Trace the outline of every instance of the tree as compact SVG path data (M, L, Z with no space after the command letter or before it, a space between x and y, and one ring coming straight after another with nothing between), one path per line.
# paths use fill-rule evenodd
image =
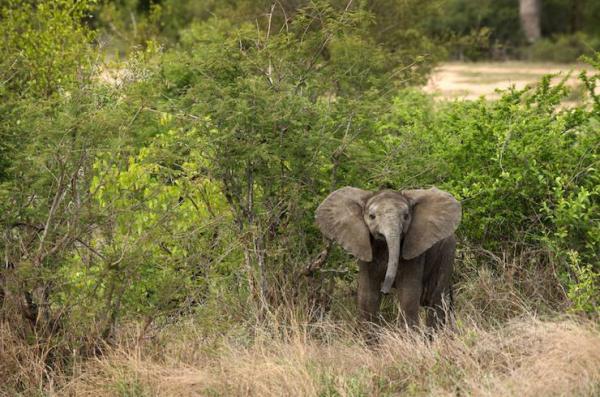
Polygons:
M519 0L519 10L522 29L528 42L533 43L541 37L540 18L540 0Z

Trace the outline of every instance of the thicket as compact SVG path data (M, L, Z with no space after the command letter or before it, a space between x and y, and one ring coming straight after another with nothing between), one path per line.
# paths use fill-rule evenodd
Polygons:
M600 17L600 3L592 0L540 0L540 19L542 38L531 47L526 41L521 28L518 0L501 1L487 0L430 0L425 2L414 0L377 0L359 1L329 0L329 4L341 11L346 7L368 10L377 21L369 27L369 33L375 42L395 52L406 52L410 55L418 54L434 61L441 59L475 60L488 59L523 59L556 62L573 62L583 55L591 55L600 49L600 32L597 21ZM103 32L103 39L113 51L125 53L134 45L145 46L150 39L168 45L179 42L182 32L195 22L208 20L213 17L226 18L235 23L251 21L265 27L268 14L272 14L277 25L294 17L298 10L312 2L304 0L284 0L273 2L266 0L197 1L181 0L114 0L101 3L95 14L92 24Z
M459 230L458 300L477 305L478 292L468 281L470 273L486 268L531 310L546 313L564 309L594 317L598 312L600 228L598 159L600 142L600 99L596 93L600 57L589 59L596 72L580 75L588 93L583 103L567 109L560 105L568 89L545 78L537 87L507 91L496 101L438 103L411 86L422 82L429 68L417 52L398 52L376 43L371 33L374 15L362 9L338 10L324 3L310 5L287 21L268 13L259 24L242 24L223 18L211 18L183 29L179 45L165 49L151 43L125 60L104 64L95 42L98 36L86 26L93 3L60 1L34 6L14 1L2 7L0 60L0 223L1 227L0 320L43 364L48 381L54 368L67 368L83 358L99 354L125 324L140 323L143 330L174 323L185 316L195 316L206 330L222 329L288 306L310 311L312 316L351 319L355 264L335 247L323 268L307 276L306 268L326 244L312 222L316 206L332 189L349 184L372 190L384 186L403 188L435 184L462 199L465 218ZM6 367L7 390L27 390L30 386ZM502 307L487 320L491 323L521 314L520 308Z

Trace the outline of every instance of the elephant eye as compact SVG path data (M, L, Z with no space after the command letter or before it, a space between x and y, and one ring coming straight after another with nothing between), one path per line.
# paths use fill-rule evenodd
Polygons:
M409 218L409 214L407 213L405 213L403 218L405 219L403 220L407 220Z
M372 220L376 218L375 214L369 214L369 218Z

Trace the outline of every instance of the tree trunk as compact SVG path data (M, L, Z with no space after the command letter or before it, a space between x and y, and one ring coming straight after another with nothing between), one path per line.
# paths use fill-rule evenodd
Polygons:
M526 38L529 43L533 43L541 37L540 18L540 0L519 0L519 10L522 29Z
M582 16L583 9L583 5L581 0L571 0L571 8L570 29L570 33L575 33L581 30L582 28L583 14Z

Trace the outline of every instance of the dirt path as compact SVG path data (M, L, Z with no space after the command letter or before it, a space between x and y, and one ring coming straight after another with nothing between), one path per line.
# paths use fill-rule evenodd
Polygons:
M552 64L521 62L513 62L479 63L448 63L440 65L434 72L425 88L427 92L437 94L444 98L476 99L483 95L490 100L499 97L495 90L508 88L514 84L517 88L522 88L528 84L534 84L539 81L540 77L546 74L559 74L553 81L557 81L572 72L567 81L568 85L576 89L580 84L577 77L581 70L591 70L587 65L579 64ZM571 100L577 101L577 97Z

